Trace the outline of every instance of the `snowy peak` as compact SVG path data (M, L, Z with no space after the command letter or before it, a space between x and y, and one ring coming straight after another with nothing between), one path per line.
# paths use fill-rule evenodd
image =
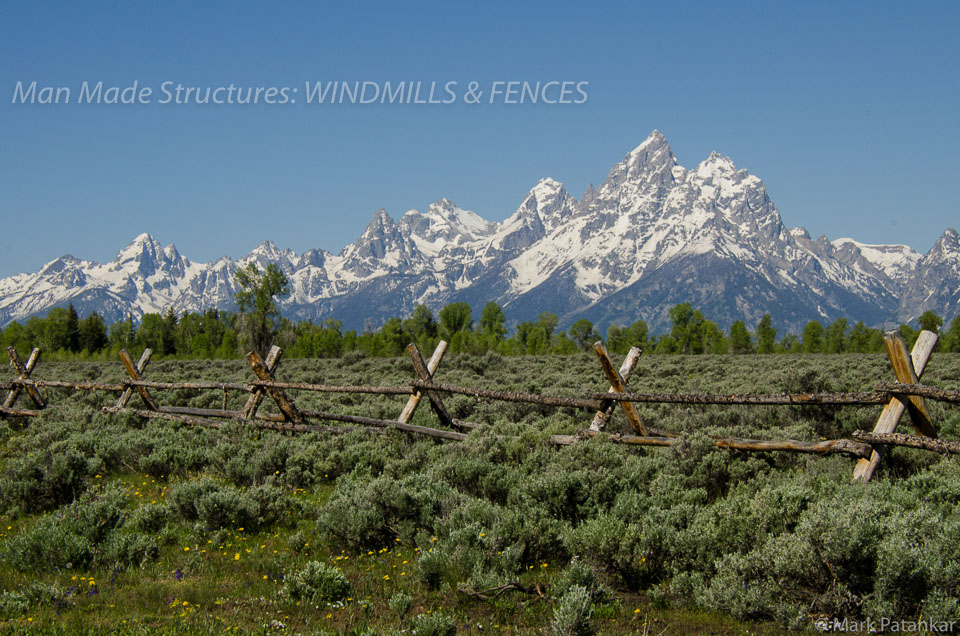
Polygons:
M960 266L960 235L955 228L948 227L941 236L934 244L929 252L923 257L924 261L940 260L941 261L952 261Z
M397 271L405 267L414 267L419 265L419 253L413 241L404 235L396 222L381 208L376 213L356 243L347 246L340 252L341 266L338 271L348 273L351 279L380 275L388 271Z
M272 263L278 264L282 270L290 272L299 265L299 259L296 253L290 249L280 249L270 240L265 240L256 247L247 255L240 260L239 265L244 266L252 262L257 264L261 269L265 269L266 265Z
M146 233L142 233L129 244L119 251L111 265L111 269L118 272L122 271L134 275L138 275L148 278L159 273L178 276L182 276L191 263L180 255L173 244L164 247L150 235Z
M908 246L899 244L883 245L875 245L862 243L850 238L840 238L831 242L836 249L836 257L845 263L856 264L860 258L895 283L898 289L915 273L921 254Z
M287 273L293 292L280 303L284 314L297 320L337 318L349 329L407 314L420 302L435 310L451 302L466 301L476 308L491 300L505 306L512 320L534 319L542 311L556 312L566 326L585 316L603 330L610 324L629 324L642 317L657 332L669 326L669 307L688 301L724 328L737 319L754 325L768 311L783 329L797 331L811 318L829 322L839 317L874 325L898 324L931 309L948 319L960 312L960 235L949 227L926 255L901 245L869 245L850 239L811 238L804 228L786 229L762 181L716 151L689 170L679 164L664 136L656 130L615 165L597 189L591 185L577 202L556 179L543 178L521 198L518 208L501 223L490 222L442 197L421 212L411 209L396 223L383 208L377 211L358 239L335 255L315 248L300 255L266 240L241 259L225 257L209 264L189 262L171 245L164 247L148 234L139 235L106 265L65 256L48 263L37 272L0 279L0 325L38 315L71 301L82 315L98 310L108 322L149 312L232 309L236 269L252 262L263 268L275 262Z
M412 238L421 252L434 257L444 251L490 235L496 230L497 225L488 221L471 211L460 208L447 198L443 198L429 206L426 214L415 210L410 210L402 217L399 226L402 233Z
M658 130L654 130L646 140L625 156L623 160L614 166L610 172L605 182L607 186L617 186L628 180L648 180L652 177L661 177L665 174L670 176L673 167L677 165L677 161L666 139Z

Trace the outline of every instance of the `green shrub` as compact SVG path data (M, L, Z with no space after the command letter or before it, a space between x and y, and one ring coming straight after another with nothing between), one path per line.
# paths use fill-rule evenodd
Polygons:
M561 598L574 586L583 587L588 593L592 603L600 603L608 596L609 592L600 582L594 570L589 567L579 560L574 560L565 567L559 579L552 585L551 594L554 598Z
M31 609L37 609L43 607L54 606L59 607L65 604L67 593L56 584L50 585L40 582L35 582L20 590L14 591L4 591L0 597L0 619L16 619L21 617Z
M51 509L72 501L84 490L88 469L87 458L77 449L50 449L10 460L0 478L0 507L7 509L18 508L21 512L32 513Z
M551 624L552 633L558 636L582 636L594 633L590 623L593 611L589 592L582 586L574 585L560 598L558 604L553 613Z
M440 515L443 504L451 498L451 493L442 483L425 475L415 474L398 480L385 476L370 480L357 478L338 483L336 490L319 514L318 527L328 534L350 544L363 548L375 548L391 543L398 533L405 533L412 538L418 529L432 530Z
M208 528L213 529L228 527L253 527L258 517L259 505L253 500L231 487L223 487L204 494L196 500L195 504L198 520Z
M423 551L419 559L417 575L419 580L431 590L437 590L449 571L449 565L445 556L443 553L435 549L430 551Z
M216 482L207 478L203 478L181 482L174 485L170 489L167 496L168 504L173 512L184 520L196 520L199 516L197 505L200 499L209 493L218 491L220 487Z
M457 628L455 620L445 614L438 612L428 614L420 614L416 616L412 622L412 631L419 636L453 636L457 633Z
M117 532L112 534L102 547L101 555L97 559L100 564L107 567L112 566L121 570L131 567L139 567L158 558L159 554L159 547L154 537L139 533Z
M389 602L390 609L401 617L406 615L412 608L413 604L413 598L402 592L397 592L390 597Z
M341 600L349 594L350 586L349 582L341 571L329 565L316 561L311 561L302 569L284 579L283 589L286 594L294 599L300 599L313 603L329 603Z
M122 522L123 491L117 487L112 487L97 495L88 494L53 514L41 517L30 527L18 536L11 539L8 545L9 562L16 569L24 572L35 571L49 571L61 568L85 569L91 565L98 554L101 544L105 544Z
M171 518L171 513L169 508L165 504L153 503L148 503L140 506L133 510L128 517L126 525L134 530L139 530L144 532L155 533L161 530Z

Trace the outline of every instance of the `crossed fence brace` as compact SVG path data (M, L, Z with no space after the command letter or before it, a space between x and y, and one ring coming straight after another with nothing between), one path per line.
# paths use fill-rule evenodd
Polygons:
M242 411L226 411L226 387L223 410L197 409L185 407L160 407L143 382L143 374L153 352L146 348L135 365L126 349L118 353L132 383L124 388L115 406L104 410L115 412L126 411L135 389L147 410L132 409L138 414L176 419L183 415L211 415L248 421L256 418L282 423L270 427L293 430L325 430L303 424L307 417L316 413L300 411L282 387L275 386L275 373L282 355L280 347L272 346L265 360L253 351L244 356L258 379L266 384L253 385ZM418 380L396 420L377 420L355 416L338 416L330 419L359 423L391 424L402 430L436 433L438 437L457 440L464 439L465 434L427 429L409 424L419 404L426 395L433 412L445 426L463 431L474 429L477 425L455 419L448 412L438 390L430 388L448 345L441 340L426 363L414 343L406 347ZM893 437L903 413L908 413L918 437L936 438L937 434L923 399L920 395L899 394L892 390L893 395L885 406L871 435L864 435L864 439L873 442L869 458L860 458L852 475L856 481L869 481L887 452L882 437ZM922 331L909 356L901 334L897 330L884 333L884 344L896 378L896 385L918 385L938 338L935 333ZM45 408L46 403L30 376L40 358L40 350L34 347L25 365L12 346L7 351L20 383L14 382L0 409L0 416L14 415L33 416L41 412L13 408L24 389L38 410ZM602 399L585 435L594 436L603 432L619 403L635 435L645 437L654 432L644 425L634 403L630 399ZM626 385L642 354L638 348L631 348L618 371L603 344L597 341L592 348L610 385L608 394L627 394ZM277 404L280 415L257 416L257 411L267 395ZM658 431L655 434L665 439L674 435Z

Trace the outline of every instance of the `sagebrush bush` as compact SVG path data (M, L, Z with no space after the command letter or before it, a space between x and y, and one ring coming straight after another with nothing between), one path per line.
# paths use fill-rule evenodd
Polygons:
M100 494L87 494L53 514L44 516L18 536L12 538L8 544L7 560L14 568L23 572L38 571L49 571L61 568L82 570L89 567L95 560L111 559L117 554L108 554L102 550L104 546L109 546L111 538L123 522L124 491L117 487L110 487Z
M551 631L556 636L584 636L594 633L590 622L593 610L589 592L583 586L574 585L560 598L554 611L551 623Z
M34 582L20 590L4 591L0 596L0 619L15 619L20 618L30 610L50 606L60 607L66 604L67 593L59 585Z
M422 474L413 474L398 480L384 476L372 480L352 479L338 483L336 490L319 514L318 527L333 537L361 548L376 548L392 542L398 532L405 533L412 538L416 530L422 528L432 532L434 524L441 517L440 513L444 503L451 500L451 492L440 482Z
M574 560L565 567L560 577L552 585L550 591L553 598L562 598L573 586L579 586L585 588L592 603L599 603L606 599L609 592L600 581L593 569L589 567L579 560Z
M139 506L130 513L128 517L125 525L134 530L139 530L144 532L155 533L161 530L172 518L171 512L167 505L158 503L147 503Z
M453 636L457 633L457 628L455 620L449 616L441 612L436 612L429 614L420 614L415 617L412 622L412 631L419 636Z
M14 458L8 462L0 478L0 508L13 512L33 513L48 510L72 501L85 489L89 471L87 458L78 450L72 448L64 449L62 444L57 447L31 453L23 457Z
M350 590L349 582L341 571L334 567L317 561L310 561L300 570L286 577L283 584L283 590L290 598L299 599L312 603L330 603L346 598Z
M391 610L400 616L404 616L413 608L413 598L404 592L397 592L391 596L388 603Z

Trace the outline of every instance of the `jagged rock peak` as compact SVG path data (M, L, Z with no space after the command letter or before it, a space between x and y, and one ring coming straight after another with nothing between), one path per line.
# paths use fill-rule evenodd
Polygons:
M119 263L122 263L141 258L144 255L150 255L154 256L163 252L163 247L149 233L142 233L134 238L130 243L120 250L114 260Z
M673 169L678 163L666 139L658 130L654 130L646 140L625 156L622 161L614 165L603 184L602 188L617 188L625 182L630 181L642 181L649 180L664 183L674 181Z
M372 234L377 234L392 230L396 227L396 223L389 215L384 208L379 208L364 230L363 237Z
M948 227L932 246L925 258L936 256L940 258L955 258L960 256L960 235L954 227Z

